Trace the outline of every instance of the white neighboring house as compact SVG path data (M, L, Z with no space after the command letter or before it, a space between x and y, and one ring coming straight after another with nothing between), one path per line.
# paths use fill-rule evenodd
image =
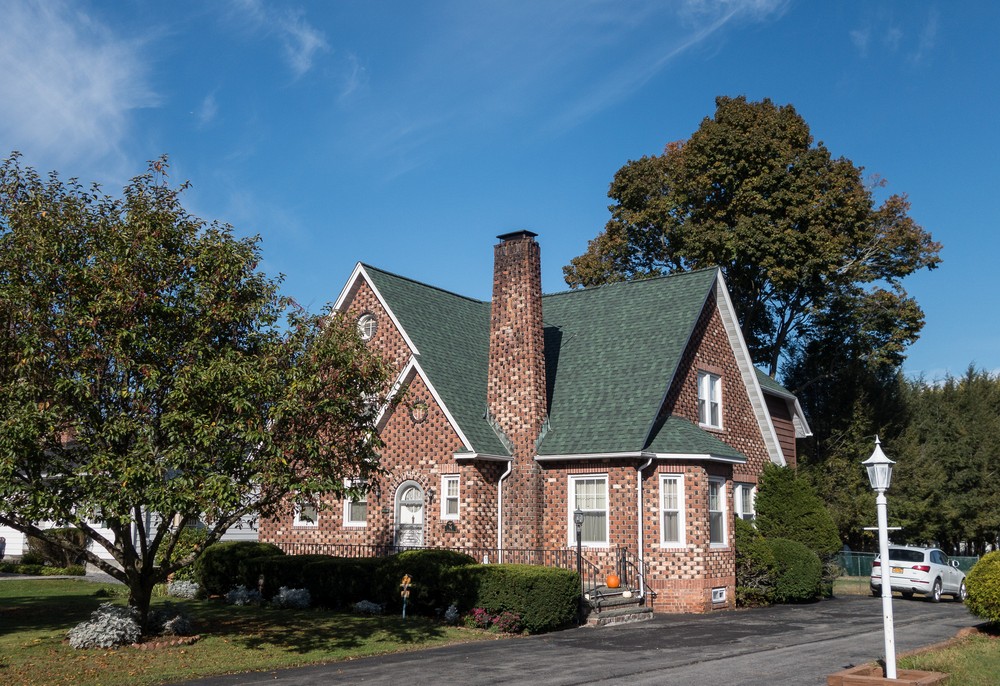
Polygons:
M3 554L4 560L14 557L18 558L27 551L27 543L26 536L18 530L5 526L0 525L0 536L7 540ZM258 541L258 532L256 520L246 517L241 520L240 525L229 528L223 535L221 540L226 541L238 540L243 541ZM113 556L102 546L90 542L89 546L102 560L113 561ZM96 530L105 537L113 540L114 536L110 529L97 526ZM55 527L54 522L43 522L39 527L45 529ZM133 525L133 537L138 535ZM151 514L146 516L151 519Z

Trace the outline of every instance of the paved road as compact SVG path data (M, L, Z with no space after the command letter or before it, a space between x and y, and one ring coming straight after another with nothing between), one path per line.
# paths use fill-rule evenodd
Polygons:
M873 661L884 654L880 598L846 597L803 606L788 606L704 615L658 615L651 621L614 627L573 629L540 636L473 643L305 668L212 678L188 682L188 686L225 686L258 684L305 685L362 683L404 686L411 684L525 684L550 686L630 684L635 686L685 684L740 686L803 686L825 684L826 675L850 665ZM959 603L894 600L897 654L948 640L961 629L979 622Z

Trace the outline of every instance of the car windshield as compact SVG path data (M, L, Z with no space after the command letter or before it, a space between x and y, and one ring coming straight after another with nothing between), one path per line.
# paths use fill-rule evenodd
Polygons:
M921 550L897 549L889 549L889 556L890 560L906 562L923 562L925 553Z

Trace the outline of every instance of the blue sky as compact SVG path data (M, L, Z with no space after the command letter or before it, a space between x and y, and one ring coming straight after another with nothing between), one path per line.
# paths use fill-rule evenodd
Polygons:
M170 155L173 179L193 182L185 203L195 215L232 223L240 235L262 235L265 271L285 274L284 291L315 312L335 298L358 260L474 297L489 299L494 236L524 228L540 234L545 291L563 290L562 269L605 226L610 178L625 163L692 134L721 94L793 104L831 151L888 180L888 191L909 194L913 217L944 245L942 267L906 281L928 316L921 340L911 348L905 370L935 378L970 365L1000 372L1000 321L994 265L1000 252L997 201L1000 184L998 107L1000 2L750 0L649 2L595 1L262 2L257 0L76 2L50 1L0 4L0 156L17 149L33 167L119 188L162 152Z

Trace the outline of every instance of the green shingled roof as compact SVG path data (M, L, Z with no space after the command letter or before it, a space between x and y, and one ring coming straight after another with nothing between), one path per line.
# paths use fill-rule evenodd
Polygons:
M667 453L706 454L741 459L740 453L685 419L671 418L659 425L652 425L698 318L715 282L717 270L708 270L542 296L549 403L549 429L538 447L540 455L560 455L628 452L644 450ZM368 276L419 351L419 363L477 453L501 455L509 454L485 419L486 382L488 363L490 304L461 296L365 265Z
M754 368L758 382L763 390L785 396L792 397L793 394L767 374L756 367Z

